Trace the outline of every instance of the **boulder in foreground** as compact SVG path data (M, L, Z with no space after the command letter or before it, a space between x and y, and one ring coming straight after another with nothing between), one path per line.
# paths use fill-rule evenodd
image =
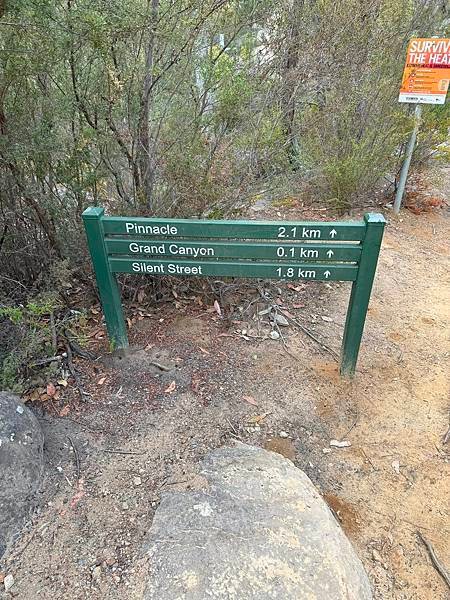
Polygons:
M155 515L148 544L149 578L144 600L206 600L210 598L229 600L370 600L372 596L366 573L352 546L308 477L288 460L271 452L241 443L232 448L226 447L215 450L204 459L202 473L207 482L203 490L192 492L165 493Z
M4 554L9 544L21 528L33 507L34 495L40 485L43 469L43 434L38 421L31 411L21 403L18 397L7 392L0 392L0 477L1 481L0 490L0 557Z

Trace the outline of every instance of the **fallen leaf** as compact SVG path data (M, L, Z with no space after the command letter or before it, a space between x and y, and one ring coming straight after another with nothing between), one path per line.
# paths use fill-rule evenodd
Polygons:
M221 316L222 316L222 312L219 304L217 300L215 300L214 303L214 308L218 315Z
M127 318L126 320L129 328L131 329L132 326L132 322L130 318Z
M96 308L95 309L94 307L90 309L90 312L95 315L99 314L100 310Z
M252 405L257 406L258 404L258 403L255 399L255 398L249 395L245 395L241 398L243 398L243 400Z
M46 388L46 392L49 397L53 397L56 393L56 389L53 383L51 382L49 383L48 383Z
M207 355L211 355L209 354L211 353L202 347L199 347L200 351L205 354Z
M76 506L83 497L85 495L84 486L84 479L80 478L77 485L78 490L72 498L70 502L70 506L73 510Z
M142 303L145 297L145 291L142 289L140 289L137 296L137 299L139 303Z
M70 407L71 406L67 405L62 408L63 409L59 412L59 416L62 417L67 416L67 413L68 415L70 411Z
M62 385L60 386L67 387L68 385L68 381L65 379L61 379L57 381L58 385Z
M292 304L292 306L294 309L300 309L305 307L305 304L301 303L296 303Z
M98 385L102 385L104 384L106 380L106 376L105 376L101 378L100 378L97 383Z
M270 413L264 413L263 414L251 416L247 421L247 422L253 424L258 424L262 422L268 415Z
M321 319L326 322L333 322L333 319L330 317L326 316L322 315L324 316L321 316Z
M164 391L164 393L172 393L176 388L176 382L174 381L172 381L169 385Z
M194 375L192 378L191 383L192 391L193 389L194 393L198 393L200 385L202 382L201 378L197 375Z
M290 312L286 310L281 310L282 314L289 318L293 318L293 316Z

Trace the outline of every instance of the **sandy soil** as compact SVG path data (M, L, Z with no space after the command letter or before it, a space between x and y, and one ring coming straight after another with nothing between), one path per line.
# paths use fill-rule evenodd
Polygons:
M220 298L224 319L198 297L179 297L168 305L129 310L135 317L130 333L138 350L124 359L110 357L105 351L97 363L78 362L84 388L92 394L85 404L76 400L75 390L67 389L58 406L49 405L39 414L46 433L47 474L39 508L10 555L3 560L0 571L13 574L16 583L8 596L22 599L141 599L146 569L142 548L162 491L194 488L199 459L211 448L240 439L287 455L310 476L336 514L368 570L377 600L446 600L450 592L433 566L417 531L432 544L439 558L450 567L449 464L450 445L442 442L449 425L449 323L450 319L449 214L442 209L415 215L405 210L399 219L386 212L389 220L355 380L349 382L338 377L336 360L293 325L281 328L288 352L280 340L262 339L269 326L252 318L270 302L287 311L337 353L342 336L349 286L343 283L281 286L269 285L258 290L252 285L229 289ZM441 170L436 193L449 188L449 170ZM278 216L304 219L302 210L293 206ZM351 441L351 448L329 449L331 439ZM67 405L66 417L53 416ZM171 369L163 372L155 362ZM257 218L275 216L266 212Z

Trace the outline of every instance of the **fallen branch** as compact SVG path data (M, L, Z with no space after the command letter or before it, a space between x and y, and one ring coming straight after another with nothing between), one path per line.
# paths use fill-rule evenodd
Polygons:
M75 382L75 384L78 390L80 395L80 399L84 402L86 400L85 397L90 395L84 391L80 383L78 375L73 364L72 356L72 352L71 348L69 344L66 345L67 359L67 363L69 371Z
M60 355L56 355L54 356L37 360L30 364L30 368L35 367L41 366L57 361L61 361L63 357Z
M308 329L300 323L294 318L288 316L287 318L292 322L311 339L316 342L319 346L330 354L335 360L339 362L340 358L338 354L334 350L328 346L318 338Z
M88 350L83 349L76 341L71 333L69 329L64 329L64 337L66 338L72 352L82 358L88 360L93 361L97 359L96 355Z
M445 566L441 563L437 557L433 547L429 541L424 538L422 534L418 531L416 531L416 534L419 538L426 548L430 557L431 561L433 565L437 571L441 576L447 585L450 590L450 575Z
M169 367L155 361L150 361L150 365L152 365L163 371L167 371L166 372L173 370L173 367Z

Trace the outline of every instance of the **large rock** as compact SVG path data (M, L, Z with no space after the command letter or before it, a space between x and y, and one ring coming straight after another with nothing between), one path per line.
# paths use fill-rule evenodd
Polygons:
M149 581L144 596L146 600L206 600L211 598L229 600L368 600L372 598L369 582L362 565L350 543L308 477L288 460L276 454L240 443L237 447L217 449L204 459L202 473L209 484L197 492L176 492L164 494L156 512L147 549L149 560Z
M33 497L41 481L43 469L43 434L38 421L31 411L14 395L6 392L0 392L0 551L1 557L15 534L19 532L33 505Z

